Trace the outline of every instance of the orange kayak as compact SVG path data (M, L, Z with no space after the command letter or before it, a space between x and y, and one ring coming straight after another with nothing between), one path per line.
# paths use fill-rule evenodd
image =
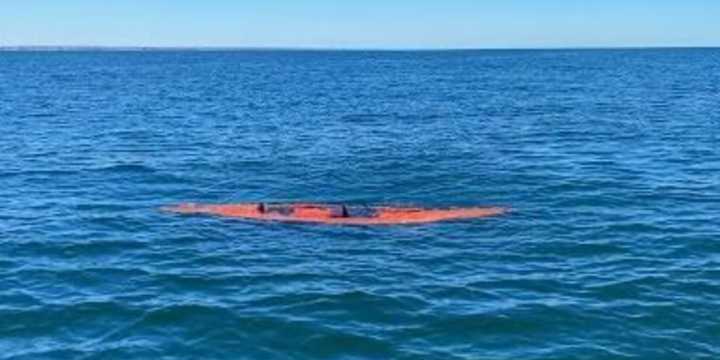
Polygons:
M476 207L441 209L428 209L412 207L360 206L353 206L329 204L303 203L277 204L255 203L225 204L197 204L189 203L163 208L167 211L183 214L206 214L219 216L254 220L315 223L346 225L382 225L405 224L418 224L452 220L480 218L504 214L508 209L497 207Z

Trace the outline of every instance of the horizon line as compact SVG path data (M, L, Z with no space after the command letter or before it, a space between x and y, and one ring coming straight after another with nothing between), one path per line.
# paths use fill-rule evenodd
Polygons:
M599 45L577 46L550 46L506 47L371 47L344 47L322 46L207 46L203 45L197 46L152 45L148 46L138 45L119 46L115 45L0 45L0 51L10 52L15 51L133 51L264 51L386 51L390 52L437 51L501 51L524 50L626 50L681 49L720 49L720 45L628 45L606 46Z

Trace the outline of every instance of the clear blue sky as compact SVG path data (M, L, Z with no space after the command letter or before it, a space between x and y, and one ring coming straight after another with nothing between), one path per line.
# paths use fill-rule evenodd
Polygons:
M0 46L33 45L183 46L239 46L365 48L471 48L615 46L720 46L720 0L398 0L191 0L6 0L0 5Z

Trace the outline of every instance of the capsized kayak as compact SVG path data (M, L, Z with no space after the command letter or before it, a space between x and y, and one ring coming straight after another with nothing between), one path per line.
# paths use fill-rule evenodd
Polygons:
M500 207L474 207L439 209L431 209L412 207L362 206L310 203L295 203L279 204L257 203L222 204L199 204L189 203L163 208L167 211L183 214L204 214L236 218L267 221L298 222L349 225L382 225L405 224L418 224L452 220L480 218L504 214L508 210Z

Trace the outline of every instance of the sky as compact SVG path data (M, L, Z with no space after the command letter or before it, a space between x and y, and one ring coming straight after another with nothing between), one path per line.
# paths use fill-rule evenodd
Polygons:
M0 46L44 45L50 46L268 47L335 48L387 48L391 49L438 48L541 48L576 47L720 46L720 1L712 0L412 0L141 0L0 0Z

